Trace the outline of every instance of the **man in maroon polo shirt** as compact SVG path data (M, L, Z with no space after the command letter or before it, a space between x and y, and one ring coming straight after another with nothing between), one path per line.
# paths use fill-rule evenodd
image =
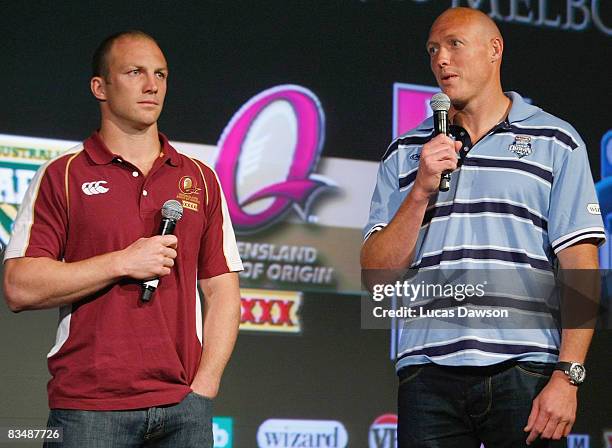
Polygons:
M101 128L80 145L44 165L34 177L15 222L13 234L5 255L4 292L12 311L60 307L60 319L56 343L47 357L52 378L48 385L50 413L48 427L63 427L64 447L166 446L171 447L212 446L211 401L217 394L222 373L232 351L238 331L240 302L237 271L242 269L227 209L217 177L207 165L177 153L156 127L166 93L168 70L164 55L153 38L136 30L107 37L94 54L91 90L101 107ZM173 235L155 236L161 220L160 208L170 198L183 204L183 214ZM149 303L140 300L142 280L159 277L159 285ZM205 298L203 317L196 289L197 279Z

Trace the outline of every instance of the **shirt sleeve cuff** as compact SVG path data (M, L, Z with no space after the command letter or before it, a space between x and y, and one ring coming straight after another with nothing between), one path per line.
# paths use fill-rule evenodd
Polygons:
M363 243L375 232L379 231L386 227L387 223L378 223L374 225L370 227L370 228L366 233L363 240Z
M234 261L229 263L225 266L221 268L217 269L209 269L199 270L197 276L198 280L208 279L220 275L232 272L239 272L244 270L243 266L241 261Z
M598 247L606 241L606 235L603 227L590 227L577 230L562 236L553 241L551 245L555 254L555 255L562 250L586 239L596 239Z

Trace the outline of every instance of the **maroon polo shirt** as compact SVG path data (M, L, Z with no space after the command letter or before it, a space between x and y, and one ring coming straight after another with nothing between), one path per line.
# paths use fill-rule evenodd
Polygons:
M196 280L242 269L231 224L217 178L209 167L176 151L160 133L162 152L146 177L134 166L107 148L98 134L94 133L83 144L43 166L33 180L17 217L6 257L44 257L72 262L123 249L138 239L157 234L161 218L160 210L166 200L175 199L182 203L184 212L174 232L178 239L178 254L170 274L162 278L151 302L140 302L141 283L127 278L61 310L56 344L48 355L49 370L52 376L48 386L50 408L97 410L134 409L179 402L189 391L201 357L199 299L196 294Z

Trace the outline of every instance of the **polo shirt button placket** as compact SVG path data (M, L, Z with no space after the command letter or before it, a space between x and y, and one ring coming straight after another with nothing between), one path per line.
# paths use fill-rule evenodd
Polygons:
M139 202L139 212L140 216L144 219L147 214L150 210L148 209L151 208L147 206L149 201L148 198L148 192L145 187L144 182L141 185L141 190Z
M140 175L142 174L134 166L133 168L132 175L135 181L137 181L141 191L139 203L139 212L142 217L143 208L145 208L143 202L148 196L148 192L145 187L146 178Z

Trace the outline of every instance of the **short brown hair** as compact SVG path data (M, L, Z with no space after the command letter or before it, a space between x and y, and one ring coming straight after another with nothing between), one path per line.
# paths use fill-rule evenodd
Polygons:
M150 40L159 46L156 40L148 34L140 30L129 30L125 31L122 31L109 36L102 41L94 52L92 60L92 77L107 77L109 73L108 55L114 42L123 37L129 36L130 37L138 37Z

